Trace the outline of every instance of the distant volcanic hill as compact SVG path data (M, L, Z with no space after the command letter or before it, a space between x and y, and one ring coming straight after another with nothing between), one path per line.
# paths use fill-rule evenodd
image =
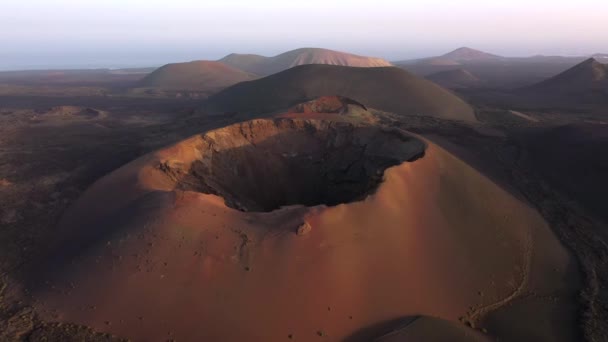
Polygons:
M318 48L302 48L283 53L273 57L266 57L258 55L244 54L231 54L219 60L221 62L232 67L259 75L264 76L279 72L296 66L310 64L324 64L357 67L378 67L391 66L391 62L378 58L360 56L348 53Z
M430 75L425 78L432 81L444 87L449 88L455 89L462 88L466 88L478 86L482 81L470 72L461 68L457 69L438 72Z
M432 82L417 77L401 69L393 67L377 68L361 68L327 65L303 65L257 80L235 85L209 98L203 109L212 112L233 112L259 114L271 112L292 106L301 102L328 95L344 96L374 108L399 114L411 114L469 121L475 121L474 111L466 102Z
M394 62L395 65L403 68L417 75L426 77L439 72L461 69L468 71L484 82L484 86L511 89L528 86L538 83L566 70L585 60L586 57L541 56L521 57L504 57L468 48L460 48L451 52L438 56L418 59L406 60ZM449 87L453 87L449 85L443 84Z
M608 66L598 62L595 58L590 58L558 75L540 83L533 87L539 90L547 90L571 93L585 92L591 90L600 90L604 92L608 91Z
M139 84L143 87L152 87L164 89L183 90L216 91L240 82L254 79L257 77L249 73L215 61L191 61L193 62L166 64L145 77Z
M442 58L447 59L455 61L470 61L479 60L498 59L502 58L500 56L473 49L466 47L462 47L455 50L445 54L439 57Z
M398 64L427 64L440 66L441 65L458 65L475 62L494 61L502 59L503 57L466 47L462 47L440 56L426 58L406 61L396 62Z
M530 86L519 88L513 92L519 96L518 101L521 101L521 105L537 108L553 108L558 107L562 109L575 110L584 110L590 113L596 113L601 115L605 115L608 105L608 66L601 63L593 58L589 58L573 67L548 79Z

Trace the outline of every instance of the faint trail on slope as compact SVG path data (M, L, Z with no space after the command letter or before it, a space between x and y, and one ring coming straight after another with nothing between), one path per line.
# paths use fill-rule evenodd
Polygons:
M534 241L532 232L529 232L526 236L523 242L523 265L521 279L518 286L507 296L495 302L483 305L472 307L462 320L466 323L468 323L473 327L475 327L476 323L484 316L497 309L508 304L515 299L523 295L528 284L530 272L531 272Z

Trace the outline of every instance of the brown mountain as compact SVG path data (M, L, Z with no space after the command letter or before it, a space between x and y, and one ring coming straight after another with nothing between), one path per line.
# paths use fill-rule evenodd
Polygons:
M460 68L459 69L449 70L438 72L430 75L425 78L444 87L454 89L467 88L477 86L481 84L481 80L474 75L470 72L464 69Z
M257 80L235 85L209 98L204 107L208 112L234 112L258 114L271 112L289 107L301 102L328 95L337 95L347 97L370 107L399 114L416 114L457 120L476 121L474 111L468 104L454 94L431 82L417 77L399 68L394 67L374 68L361 68L327 65L303 65Z
M469 61L490 60L501 59L502 57L500 56L473 49L466 47L462 47L455 50L440 56L440 58L451 60L459 62L464 61Z
M232 67L256 74L265 76L285 70L295 66L310 64L322 64L337 65L357 67L376 67L391 66L391 63L383 59L356 55L348 53L318 48L302 48L283 53L273 57L267 57L258 55L246 54L231 54L219 60L221 62Z
M176 90L216 91L240 82L255 79L256 76L216 61L192 61L192 62L168 64L156 70L147 76L140 82L140 86Z
M495 61L503 59L503 57L466 47L462 47L443 55L433 57L395 62L395 64L402 65L414 64L433 65L439 66L460 65L473 62Z

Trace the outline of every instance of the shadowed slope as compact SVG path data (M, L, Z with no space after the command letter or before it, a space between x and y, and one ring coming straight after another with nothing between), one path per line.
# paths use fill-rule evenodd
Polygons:
M571 124L552 128L548 128L525 135L525 141L529 146L535 166L541 171L546 180L554 184L568 196L579 200L582 205L601 218L608 222L608 203L605 199L608 188L608 162L604 155L608 149L608 124Z
M581 93L593 90L601 90L608 94L608 65L604 65L593 58L591 58L553 77L534 86L533 89L540 91L551 91L569 93Z
M376 67L391 66L391 63L383 59L356 55L348 53L318 48L303 48L294 50L272 57L266 57L257 55L239 54L232 54L223 58L219 61L233 67L263 76L273 74L296 66L310 64L324 64L357 67Z
M591 58L555 76L544 81L528 87L519 89L516 92L524 102L525 105L537 107L558 107L562 109L572 109L590 111L598 114L604 117L608 106L608 66L603 64L592 58Z
M444 342L448 341L453 342L488 342L493 339L481 333L460 324L431 317L422 316L409 318L409 322L389 333L379 338L374 340L374 342Z
M286 108L301 102L328 95L337 95L347 97L378 109L403 114L414 114L469 121L476 121L473 109L461 99L448 91L429 81L421 79L401 69L392 67L380 68L358 68L324 65L307 65L297 67L255 81L240 83L213 96L206 102L204 109L211 112L265 113Z
M425 78L444 87L449 88L455 89L462 88L466 88L478 86L482 83L477 77L470 72L466 70L459 68L459 69L443 71L432 74Z

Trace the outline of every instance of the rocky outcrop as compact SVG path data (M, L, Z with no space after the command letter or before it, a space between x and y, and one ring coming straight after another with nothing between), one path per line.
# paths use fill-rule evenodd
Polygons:
M246 211L270 211L283 206L299 204L310 206L322 204L333 205L359 200L373 192L382 180L385 169L419 157L424 153L425 145L419 140L401 131L344 122L284 118L254 120L233 125L203 134L195 145L197 159L188 164L172 161L162 161L158 168L176 182L176 188L214 194L222 196L228 206Z
M350 106L358 107L360 109L367 111L367 109L363 104L348 98L340 96L323 96L316 99L296 105L289 110L290 113L301 113L305 114L310 113L331 113L344 114L349 112Z

